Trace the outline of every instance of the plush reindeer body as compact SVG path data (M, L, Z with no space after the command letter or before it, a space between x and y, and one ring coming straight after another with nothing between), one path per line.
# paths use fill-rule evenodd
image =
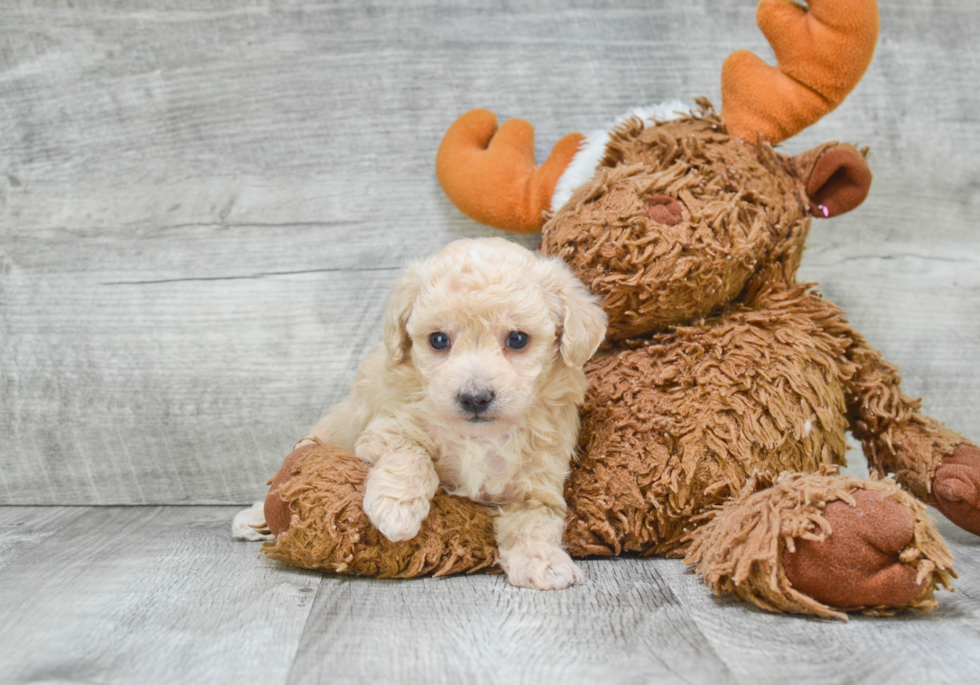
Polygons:
M832 476L826 467L843 464L847 428L866 440L873 466L882 474L892 473L923 499L943 456L967 441L917 413L918 403L900 394L897 372L846 323L840 309L795 280L812 216L834 216L861 203L871 182L863 154L849 145L827 144L793 159L774 151L768 143L748 144L728 134L724 123L704 101L698 113L663 122L629 117L611 131L593 178L579 187L543 227L543 251L564 259L602 300L610 319L609 342L586 369L591 383L582 417L580 460L565 489L570 511L565 541L571 553L582 556L630 552L683 554L689 541L702 539L690 557L719 589L734 579L725 571L712 578L706 553L723 566L743 552L717 540L725 522L745 526L735 505L706 534L696 530L744 489L763 490L783 473L816 474L798 483L834 500L855 489L853 481ZM771 608L814 610L793 593L793 583L786 579L767 589L768 596L742 591L743 596ZM920 524L921 544L933 554L917 557L927 571L949 563L940 541ZM778 546L765 545L750 564L779 568ZM914 452L893 449L898 433L916 445ZM793 526L811 522L804 506ZM911 525L903 544L913 541Z
M594 178L579 188L543 229L543 251L564 259L602 300L610 319L609 343L589 365L590 388L583 414L580 463L570 479L566 495L574 513L566 537L569 548L580 554L675 551L692 528L691 518L740 492L749 474L757 472L773 477L783 470L813 472L823 464L843 464L847 408L844 389L855 370L844 358L849 345L836 308L794 282L810 220L803 183L810 170L802 163L774 152L768 144L749 146L725 133L724 123L707 108L696 115L667 122L643 122L632 116L613 130Z
M728 592L766 608L841 617L843 611L933 607L935 588L950 585L952 559L918 499L932 501L958 525L980 534L980 449L920 412L918 402L902 394L897 370L845 322L841 310L795 279L812 217L830 218L860 206L871 184L864 151L832 142L791 158L771 146L807 127L841 102L867 69L877 36L878 18L874 0L810 0L809 11L784 0L762 0L757 17L779 60L779 68L768 67L750 53L736 52L724 63L721 116L703 99L694 113L628 116L606 132L563 137L543 166L534 166L532 127L514 119L499 127L492 112L474 109L451 126L439 150L436 170L447 196L475 220L510 231L543 231L542 251L564 260L601 301L610 322L607 341L586 369L591 382L582 416L579 457L565 488L569 509L564 542L573 556L630 553L684 555L716 592ZM373 533L358 507L359 472L350 455L320 446L290 457L270 490L266 517L284 519L272 556L304 566L345 572L403 576L485 568L494 558L486 515L475 505L439 495L418 539L394 544ZM873 470L884 478L865 481L837 475L835 465L843 464L847 429L861 440ZM466 542L449 532L466 521Z

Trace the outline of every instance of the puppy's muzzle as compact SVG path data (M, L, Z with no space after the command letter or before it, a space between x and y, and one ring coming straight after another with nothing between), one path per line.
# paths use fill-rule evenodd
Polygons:
M485 414L493 404L495 398L495 394L492 390L485 388L460 392L457 396L457 403L464 412L473 416L468 420L473 420L480 421L489 419Z

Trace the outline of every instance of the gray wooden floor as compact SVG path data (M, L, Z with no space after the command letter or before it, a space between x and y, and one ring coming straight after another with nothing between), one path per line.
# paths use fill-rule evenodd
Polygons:
M0 683L354 683L358 682L547 684L598 683L821 683L980 683L980 542L943 522L943 528L962 570L956 593L942 593L938 611L883 619L856 617L847 623L771 614L713 597L679 561L653 558L583 561L587 584L564 591L547 593L512 588L501 575L391 581L323 576L258 558L258 543L233 542L227 533L233 507L206 506L154 507L3 507L0 517Z
M943 524L962 576L934 614L838 623L768 614L712 597L678 562L658 559L585 562L586 586L545 595L508 587L500 576L393 582L334 578L273 565L227 535L233 511L259 497L289 447L347 390L357 364L378 338L385 300L403 262L460 237L491 235L455 211L437 185L432 162L441 136L458 115L476 106L535 123L539 160L562 134L595 129L634 106L707 95L718 105L720 63L737 47L772 56L753 20L755 0L337 0L326 2L254 0L0 0L0 683L441 682L980 683L980 553L977 540ZM875 182L863 207L834 221L815 223L801 273L847 311L856 328L902 368L907 393L923 396L925 410L977 441L980 437L980 4L976 0L882 0L882 37L869 72L841 108L783 146L792 155L832 139L870 146Z

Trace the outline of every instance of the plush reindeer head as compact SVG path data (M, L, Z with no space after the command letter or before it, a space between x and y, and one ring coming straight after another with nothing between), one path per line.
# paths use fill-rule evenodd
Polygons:
M594 293L601 296L610 321L608 338L621 339L651 333L704 316L732 302L748 302L757 292L793 282L811 217L828 218L856 208L866 197L872 179L862 150L832 142L792 158L776 152L771 147L805 128L839 105L860 79L870 63L878 33L878 14L875 0L809 0L809 11L788 0L761 0L756 19L774 50L779 66L772 69L746 50L731 54L722 68L722 113L716 116L707 100L698 100L699 110L680 116L669 108L634 112L611 129L586 136L571 133L558 142L544 165L535 166L532 126L521 120L510 120L498 129L493 113L476 109L461 117L446 133L437 157L437 175L448 197L470 218L508 231L525 232L543 231L543 252L561 257Z

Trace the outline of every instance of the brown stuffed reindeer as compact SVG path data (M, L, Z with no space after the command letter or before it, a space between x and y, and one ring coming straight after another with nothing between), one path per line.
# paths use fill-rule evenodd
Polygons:
M919 411L919 402L902 395L898 371L847 324L840 309L795 279L812 217L827 218L852 210L865 199L872 179L862 150L832 142L792 158L772 148L836 107L861 78L873 54L879 18L874 0L810 0L809 11L784 0L762 0L757 18L780 63L773 69L746 51L733 54L722 68L723 109L719 117L703 99L693 113L678 116L671 108L634 113L605 132L564 137L541 167L534 166L532 126L512 119L498 129L494 115L481 109L464 115L448 130L438 154L437 173L448 196L465 214L494 227L525 232L543 230L543 252L562 258L602 302L610 323L607 341L586 369L591 383L582 415L578 460L567 483L566 548L574 556L638 553L684 556L711 587L770 609L843 617L842 611L933 607L935 588L950 585L952 559L921 503L930 501L959 526L980 534L980 449ZM360 508L365 468L351 454L322 445L294 451L276 477L266 505L267 518L278 539L266 549L275 558L311 568L399 577L485 568L494 561L492 529L485 511L472 503L439 494L418 538L393 544L373 530ZM848 429L860 439L876 476L870 482L837 475Z

